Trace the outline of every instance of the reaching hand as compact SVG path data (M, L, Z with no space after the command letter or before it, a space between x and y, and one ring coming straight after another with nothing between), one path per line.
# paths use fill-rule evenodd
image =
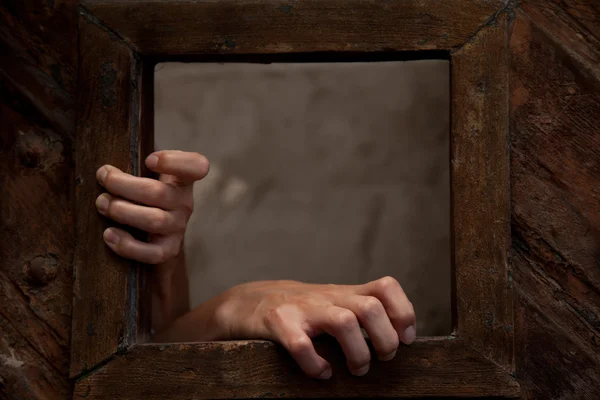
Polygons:
M365 375L369 370L371 354L361 331L361 326L367 332L379 359L385 361L393 358L400 342L411 344L416 336L416 319L414 309L398 282L394 278L387 277L361 285L328 285L308 284L292 281L262 281L239 285L204 303L194 310L173 320L171 295L162 293L164 305L158 308L167 316L158 316L169 323L161 334L163 339L170 341L261 339L273 340L283 345L306 373L315 378L328 379L332 373L330 364L317 354L311 339L323 333L331 334L340 344L346 356L348 368L355 375ZM96 207L101 214L120 223L148 232L150 236L148 242L139 241L120 228L108 228L104 233L104 240L111 249L123 257L150 264L160 264L164 269L180 253L187 222L193 210L193 183L208 174L209 164L206 158L196 153L176 151L160 151L149 155L145 162L149 169L160 174L159 180L131 176L110 165L103 166L97 172L97 180L108 191L97 198ZM165 284L161 291L170 292L169 285Z
M398 282L390 276L361 285L334 285L308 284L292 281L266 281L243 284L230 289L207 304L214 304L214 320L221 339L270 339L283 345L306 373L315 378L328 379L332 373L330 364L316 352L311 339L323 333L331 334L340 344L347 359L347 366L354 375L361 376L368 372L371 355L360 327L366 331L380 360L387 361L393 358L400 342L410 344L416 339L416 319L414 309Z
M103 237L108 246L120 256L149 264L161 264L177 256L181 249L187 222L193 210L193 183L205 177L209 169L209 162L202 154L170 150L155 152L148 156L145 162L147 167L154 172L161 174L158 180L133 176L123 172L114 166L106 165L99 168L96 175L99 182L108 192L100 195L96 201L96 207L101 214L118 222L150 233L148 242L139 241L126 231L112 227L105 230Z

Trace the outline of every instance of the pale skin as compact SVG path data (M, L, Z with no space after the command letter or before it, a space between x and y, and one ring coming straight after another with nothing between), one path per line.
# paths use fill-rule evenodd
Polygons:
M96 173L98 181L106 191L97 198L96 207L101 214L122 224L146 231L150 235L147 242L136 240L126 231L116 228L108 228L103 235L105 243L120 256L156 266L153 273L153 325L156 331L154 340L165 342L256 339L272 340L284 346L305 373L313 378L328 379L332 374L331 365L316 352L311 339L325 333L335 337L343 349L350 372L357 376L365 375L369 370L371 355L361 328L367 332L378 358L383 361L392 360L400 343L410 344L416 339L416 316L412 305L398 282L389 276L360 285L307 284L295 281L259 281L238 285L211 299L190 311L183 250L183 240L187 223L193 211L193 184L207 176L210 162L198 153L167 150L153 153L145 161L147 167L160 175L158 180L132 176L110 165L101 166Z

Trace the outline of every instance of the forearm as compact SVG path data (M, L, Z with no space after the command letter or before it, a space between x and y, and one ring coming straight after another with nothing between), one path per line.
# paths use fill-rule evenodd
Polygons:
M203 341L225 340L229 339L228 335L217 321L217 311L222 301L220 295L203 303L191 311L184 314L175 319L167 326L162 330L156 333L154 337L154 342L180 342Z
M189 286L185 262L185 255L183 249L178 256L166 263L155 266L152 278L152 327L155 332L160 333L169 327L176 319L190 311L189 300Z

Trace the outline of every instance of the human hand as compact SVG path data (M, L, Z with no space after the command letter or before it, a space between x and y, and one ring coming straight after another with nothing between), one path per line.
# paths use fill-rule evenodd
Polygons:
M293 281L267 281L247 283L230 289L208 303L216 304L213 318L221 339L268 339L279 343L286 348L305 373L312 377L323 379L331 378L332 372L331 365L316 352L311 339L323 333L330 334L339 342L347 360L347 365L353 375L362 376L368 372L371 358L369 349L360 328L364 328L368 334L379 360L390 361L395 355L400 342L410 344L416 339L416 318L414 309L400 285L394 278L386 277L361 285L331 285L309 284Z
M205 157L197 153L168 150L151 153L144 162L150 170L160 174L159 180L133 176L124 172L113 166L105 165L99 168L96 175L98 181L108 192L100 195L96 201L96 207L101 214L119 223L133 227L149 233L148 242L143 242L134 238L130 233L115 227L104 230L103 238L107 245L120 256L149 264L162 264L177 256L181 250L187 222L193 211L193 183L205 177L209 170L209 162Z

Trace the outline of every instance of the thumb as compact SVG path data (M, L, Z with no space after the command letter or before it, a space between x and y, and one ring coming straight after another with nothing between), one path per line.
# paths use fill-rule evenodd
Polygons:
M152 153L146 158L145 163L148 168L157 173L161 174L161 181L177 185L190 185L194 182L202 179L207 175L210 167L208 160L203 155L193 152L187 152L171 150L165 150Z

